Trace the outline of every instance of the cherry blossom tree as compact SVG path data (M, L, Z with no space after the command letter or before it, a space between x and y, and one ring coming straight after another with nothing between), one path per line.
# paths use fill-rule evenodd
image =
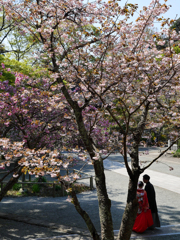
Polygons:
M98 234L87 213L82 210L76 197L72 191L72 200L77 210L85 221L94 239L113 240L114 236L111 212L111 202L107 193L103 163L103 155L98 147L107 148L109 154L116 146L124 157L124 161L129 177L127 201L125 210L117 239L124 240L129 240L136 216L138 205L136 197L137 182L140 174L168 150L163 152L148 165L140 166L138 147L146 129L151 127L157 128L165 124L172 124L177 127L179 123L179 70L180 59L179 54L174 49L175 40L178 45L179 36L174 30L169 28L172 23L169 19L165 19L160 16L170 9L166 4L160 4L159 0L153 0L148 7L143 7L135 23L128 21L137 9L137 5L129 4L121 7L117 1L104 2L100 0L93 2L88 2L77 0L72 1L44 0L15 2L11 0L6 1L1 0L9 20L15 21L21 32L31 34L41 43L43 51L41 53L35 52L35 57L40 60L45 60L51 76L46 79L51 94L55 97L61 99L62 103L68 106L68 114L83 142L85 149L93 164L94 168L101 228L101 238ZM147 29L153 27L155 21L161 22L162 30L149 36ZM111 134L100 127L111 117L112 121ZM169 46L159 51L155 45L163 45L162 36L167 36ZM36 79L29 79L28 84L41 87ZM179 133L171 132L172 139L176 141L179 137ZM127 160L127 154L131 155L131 164ZM41 100L37 98L38 103Z
M15 85L10 84L6 81L0 82L1 96L0 110L1 116L0 120L1 130L1 137L8 137L8 140L3 139L2 144L6 143L9 142L12 149L7 152L2 150L7 161L1 163L1 168L5 168L5 165L9 166L10 162L14 162L14 168L6 176L6 177L14 171L16 176L15 178L11 178L1 192L0 198L2 199L8 190L13 186L24 171L28 170L29 174L33 172L30 168L26 169L18 163L21 158L22 162L23 156L27 156L26 152L22 153L20 150L22 146L26 149L30 149L30 154L34 155L35 150L43 149L45 147L48 149L62 148L62 136L66 142L67 145L68 141L68 131L73 128L73 124L63 115L68 113L68 108L64 109L63 105L59 105L61 101L56 96L53 100L49 95L49 92L46 91L47 86L42 89L28 86L27 82L29 77L19 73L15 73ZM2 72L11 71L9 68L5 70L5 65L2 63ZM12 142L15 142L16 147L12 148ZM77 136L73 138L75 144ZM38 172L36 168L35 172L38 177ZM23 142L23 144L18 144L18 142ZM19 150L14 148L19 146ZM39 85L43 85L42 84L39 80ZM52 171L51 175L55 175ZM26 167L29 166L26 162ZM63 145L65 148L65 143ZM64 164L68 166L65 162ZM37 166L32 164L31 164L33 166ZM3 177L1 181L5 178ZM13 72L11 72L12 76Z
M15 22L13 21L9 21L7 18L5 10L3 5L1 5L0 8L0 50L1 54L9 51L3 47L6 47L3 44L5 40L6 38L7 40L8 35L12 32L15 27Z
M48 163L46 155L59 156L59 160L53 160L53 165L59 168L67 168L69 164L74 160L72 156L69 159L62 154L62 150L68 149L78 145L80 140L78 132L68 104L63 104L63 96L59 97L59 95L54 92L58 90L51 86L50 79L47 80L45 77L37 79L35 85L30 77L17 72L15 74L10 68L6 68L4 63L2 63L1 68L2 76L7 70L15 79L14 85L12 82L4 81L0 82L1 98L0 109L1 117L0 121L1 127L1 137L9 137L1 141L3 155L7 161L1 162L1 169L13 162L15 163L15 167L6 176L6 177L14 171L14 175L3 189L0 198L2 199L6 193L17 181L23 172L28 172L37 176L42 176L46 173L51 175L51 177L58 177L61 175L57 173L57 168L52 168L50 172L46 166L46 170L44 170L43 160L40 161L39 154L41 159L45 159L45 165L52 165L52 164ZM102 145L106 140L101 139L101 131L105 131L109 125L107 120L104 121L94 114L94 121L92 121L92 112L95 112L96 107L90 106L83 114L87 117L86 122L86 126L90 131L96 131L94 133L97 144L99 140ZM84 159L83 155L79 153L79 158ZM93 128L93 124L97 125L95 130ZM37 154L38 158L31 160ZM38 162L41 166L37 168ZM50 150L54 151L49 155ZM66 178L62 177L61 181ZM76 92L76 88L72 91ZM1 180L4 180L4 176ZM59 153L57 154L57 149Z

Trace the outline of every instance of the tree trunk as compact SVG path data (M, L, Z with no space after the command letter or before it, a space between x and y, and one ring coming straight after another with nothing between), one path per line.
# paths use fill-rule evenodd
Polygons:
M131 171L128 171L129 177L130 177L129 180L128 193L126 207L123 216L120 229L118 235L118 240L129 240L131 235L132 229L136 218L138 207L138 202L136 197L137 191L137 186L140 173L139 160L139 148L138 148L145 126L148 112L149 108L150 102L147 101L146 105L145 105L143 113L142 113L140 122L138 124L136 131L133 132L133 139L134 139L132 147L130 154L129 152L131 159ZM125 143L124 145L125 155L127 154L126 145ZM128 170L128 166L126 166L127 170Z
M108 196L106 187L104 170L102 158L94 161L95 178L96 184L97 194L99 206L99 212L101 228L101 239L104 240L114 240L113 224L112 220L111 211L111 202ZM79 132L86 148L88 153L92 160L95 155L94 143L91 137L88 133L84 124L82 113L82 109L79 107L77 102L73 101L67 90L65 86L62 89L63 93L66 98L66 99L71 106L74 112ZM61 79L58 80L61 81Z
M20 175L16 178L12 177L8 182L5 187L2 188L4 189L1 189L0 197L0 201L3 199L7 192L8 191L12 188L14 184L18 182L18 180L22 173L21 171L23 167L19 167L19 168L16 173L16 174Z
M108 197L105 180L105 176L104 172L103 161L101 160L94 162L95 176L96 185L98 201L99 205L99 212L101 228L101 239L104 240L114 240L113 224L112 220L111 209L111 201Z
M119 231L117 240L129 240L131 236L133 226L136 218L138 207L138 202L136 196L137 186L139 175L140 174L136 174L133 179L130 179L129 182L128 191L127 202L123 216L120 229Z
M108 197L106 186L104 170L102 158L94 161L95 178L99 207L99 211L101 230L101 239L104 240L114 240L113 224L112 220L111 209L111 202L109 198ZM81 135L82 139L91 158L92 160L95 155L95 150L93 145L93 141L89 135L88 134L83 121L82 113L79 108L77 104L74 104L74 111L79 131Z

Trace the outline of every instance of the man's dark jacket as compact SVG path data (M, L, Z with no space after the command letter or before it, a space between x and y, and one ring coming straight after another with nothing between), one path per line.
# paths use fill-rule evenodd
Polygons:
M151 210L152 213L156 213L158 212L157 207L156 200L155 191L153 186L149 181L147 184L146 182L145 190L147 193L148 200L149 202L149 206Z

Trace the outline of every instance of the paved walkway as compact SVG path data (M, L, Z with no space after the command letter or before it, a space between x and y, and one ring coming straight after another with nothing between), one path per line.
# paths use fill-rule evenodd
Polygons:
M141 234L132 233L131 239L137 240L141 240L145 239L150 240L150 238L155 240L161 238L166 239L164 238L168 238L168 240L177 238L175 239L180 239L180 224L178 225L172 225L162 226L161 228L154 230L145 230L147 231ZM77 234L72 234L68 235L63 235L50 238L40 238L35 240L38 240L77 240L90 240L91 238L87 236L81 236ZM114 233L116 237L118 234L118 230L116 231L115 229Z
M145 232L141 234L132 233L131 239L141 239L141 240L145 239L154 238L154 240L159 238L160 237L168 237L169 239L174 236L179 237L178 240L180 237L180 224L178 225L172 225L162 226L161 228L151 231L153 230L148 230ZM86 240L90 240L91 238L87 236L81 236L77 234L71 234L67 235L63 235L50 238L39 238L35 240L59 240L79 240L83 239ZM115 236L117 236L119 231L117 230L114 231Z
M90 240L92 239L89 234L89 232L84 230L73 227L69 227L61 225L56 225L48 224L37 219L33 221L29 219L17 218L13 220L13 216L8 216L8 214L4 215L0 214L0 219L2 218L3 220L8 221L8 227L9 233L3 234L6 230L6 223L1 230L0 236L1 236L0 240L18 240L22 239L35 240ZM163 226L160 228L153 230L146 230L143 234L138 234L133 232L130 239L141 240L180 240L180 224L177 225L171 225ZM118 230L113 231L116 237L118 234ZM19 233L17 230L18 227ZM9 218L10 220L6 220ZM1 220L0 223L1 226ZM38 233L37 231L38 228Z
M143 174L148 174L151 178L151 183L155 186L157 186L177 193L180 194L180 177L178 177L170 175L156 171L151 170L147 169ZM126 176L128 176L127 171L123 164L119 163L121 162L116 162L109 160L104 160L104 168L123 175Z
M10 240L31 239L38 240L46 239L51 240L55 239L68 240L91 240L85 224L71 203L67 202L65 197L50 198L28 197L14 198L6 197L0 203L0 240ZM176 188L180 189L179 182L175 181L180 178L178 177L149 169L147 173L152 177L152 182L155 186L159 213L162 227L152 231L146 231L142 234L132 233L131 239L142 240L180 240L180 203L179 199L180 195ZM124 208L127 196L128 177L124 168L119 161L113 161L110 159L105 160L105 166L108 170L105 170L106 180L108 193L112 203L112 216L115 229L119 229ZM78 198L83 209L87 211L98 231L100 231L100 228L98 212L98 203L96 194L96 190L78 194ZM92 166L86 166L85 171L93 174ZM166 183L170 184L161 185L162 179ZM173 184L177 187L172 189ZM115 230L115 236L118 231Z

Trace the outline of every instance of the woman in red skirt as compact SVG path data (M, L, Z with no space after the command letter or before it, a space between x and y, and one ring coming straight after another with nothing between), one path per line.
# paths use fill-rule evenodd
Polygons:
M149 205L146 191L143 188L144 185L142 181L141 180L138 184L137 195L138 202L139 204L137 216L133 227L133 231L140 232L140 233L144 232L147 228L153 225L153 220L152 216L151 211L149 208Z

